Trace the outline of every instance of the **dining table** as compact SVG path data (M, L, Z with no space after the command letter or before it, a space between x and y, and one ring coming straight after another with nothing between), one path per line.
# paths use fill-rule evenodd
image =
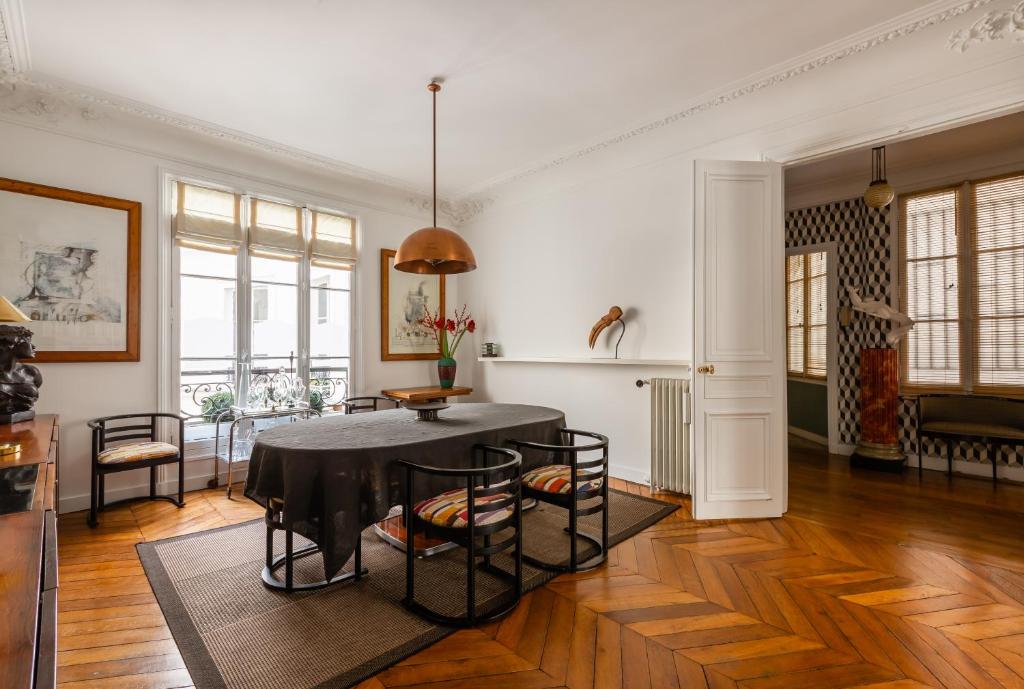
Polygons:
M362 531L387 517L392 506L405 504L404 473L397 460L448 468L471 467L474 444L501 446L512 439L551 444L559 442L559 430L565 427L564 412L549 407L498 403L458 403L443 411L436 420L422 420L411 410L402 408L352 414L340 414L279 425L259 433L252 451L243 494L265 507L271 498L283 500L283 525L316 544L322 555L326 582L334 579L354 552ZM448 477L433 477L417 482L415 500L422 500L458 486ZM545 453L532 453L523 459L523 472L552 460Z

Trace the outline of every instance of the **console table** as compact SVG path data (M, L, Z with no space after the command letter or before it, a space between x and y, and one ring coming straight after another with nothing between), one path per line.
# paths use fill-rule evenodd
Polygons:
M52 689L56 682L57 563L56 520L57 501L58 416L40 415L29 421L0 425L0 443L18 443L20 452L0 456L0 541L4 544L0 550L0 638L0 686L12 689Z

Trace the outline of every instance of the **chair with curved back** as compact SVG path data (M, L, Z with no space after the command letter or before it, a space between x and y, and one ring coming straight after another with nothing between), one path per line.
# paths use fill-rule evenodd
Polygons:
M527 471L522 478L522 496L567 509L569 523L566 530L570 535L570 557L567 565L548 562L524 555L529 564L549 570L575 573L597 567L607 559L609 535L608 492L608 438L602 434L572 429L561 429L560 434L569 444L559 445L513 440L506 442L520 452L526 450L542 452L555 457L556 462ZM600 512L602 514L601 540L578 530L578 518ZM582 538L594 544L598 549L597 553L581 564L578 560L578 538ZM597 442L577 445L576 440L581 437L591 439Z
M422 465L399 460L405 471L405 500L403 508L406 536L406 593L403 604L417 614L435 623L452 626L468 626L496 619L512 611L522 598L522 553L521 455L513 450L476 444L473 449L473 468L453 469ZM415 536L418 531L456 543L466 549L466 616L445 615L423 605L415 599ZM477 610L476 581L479 557L483 560L479 568L510 583L511 587L484 611ZM424 500L414 501L416 474L459 480L465 485ZM492 556L514 547L512 555L515 570L512 574L492 564ZM499 465L487 466L493 457L503 460ZM494 544L491 538L500 533L502 540Z
M180 508L184 506L184 423L187 417L183 414L154 412L148 413L115 415L89 420L86 425L92 430L91 489L88 523L92 528L97 525L98 513L107 507L143 499L160 499L169 501ZM105 478L107 474L137 469L150 468L149 495L124 499L109 504L105 504ZM178 463L178 486L177 497L170 495L156 495L156 470L159 465ZM159 429L157 420L163 418L177 420L177 445L157 440Z
M347 397L341 403L344 414L351 414L375 411L379 411L381 403L388 403L397 408L401 406L399 402L390 398L381 396L358 396L354 397Z

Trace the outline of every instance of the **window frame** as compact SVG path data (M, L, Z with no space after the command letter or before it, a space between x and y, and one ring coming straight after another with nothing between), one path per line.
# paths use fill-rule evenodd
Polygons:
M955 190L957 195L957 278L959 283L958 306L960 381L958 385L914 383L909 380L909 354L906 337L898 343L900 374L900 392L909 396L931 393L980 394L1024 397L1024 386L988 385L978 382L979 334L977 315L979 296L976 286L977 260L977 230L976 197L978 185L1024 176L1024 169L954 182L907 192L899 195L896 233L899 300L901 310L907 310L906 203L911 199L939 192Z
M248 381L239 380L237 373L244 364L252 365L251 336L253 304L249 239L250 222L249 211L255 198L296 206L300 211L302 252L294 252L299 264L296 294L298 323L296 375L308 380L310 368L309 338L314 316L310 308L310 264L318 258L312 252L312 215L318 212L346 217L352 220L352 246L354 258L331 260L349 265L351 276L348 292L349 312L347 391L358 387L360 351L357 347L362 312L358 309L357 291L362 223L359 215L349 210L340 210L328 200L315 195L296 192L288 198L257 188L162 170L160 231L161 317L158 329L160 373L158 386L162 409L180 413L181 365L181 318L177 310L180 303L181 271L180 250L174 235L174 216L177 211L176 198L178 182L238 194L242 239L236 253L236 351L234 357L237 386L235 392L236 400L241 398ZM209 460L214 455L214 439L186 441L187 461Z
M786 372L787 378L823 384L828 380L829 356L829 343L832 336L832 311L831 296L832 286L830 282L832 256L827 245L809 245L792 248L786 252L785 260L787 264L784 271L786 279L785 337L786 349ZM826 334L825 341L825 353L826 371L823 375L807 373L807 363L809 359L810 333L812 327L823 327L811 325L809 316L810 294L810 261L806 258L813 254L823 254L827 269L824 274L826 289L826 317L824 326ZM804 323L800 326L789 326L790 309L788 287L798 281L803 283ZM803 332L804 368L802 372L793 371L790 367L789 351L789 331L794 328L801 328ZM804 256L804 265L803 276L798 280L789 281L788 262L792 256Z

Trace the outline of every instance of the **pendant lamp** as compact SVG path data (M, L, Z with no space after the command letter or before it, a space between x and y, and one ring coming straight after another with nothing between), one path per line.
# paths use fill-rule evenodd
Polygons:
M888 206L894 198L894 188L886 181L885 146L872 148L872 180L864 194L864 200L869 207L878 209Z
M434 80L427 87L432 94L433 106L433 226L419 229L405 238L396 253L395 260L395 268L400 271L421 274L456 274L472 271L477 267L475 256L466 241L455 231L437 226L437 94L442 87Z

